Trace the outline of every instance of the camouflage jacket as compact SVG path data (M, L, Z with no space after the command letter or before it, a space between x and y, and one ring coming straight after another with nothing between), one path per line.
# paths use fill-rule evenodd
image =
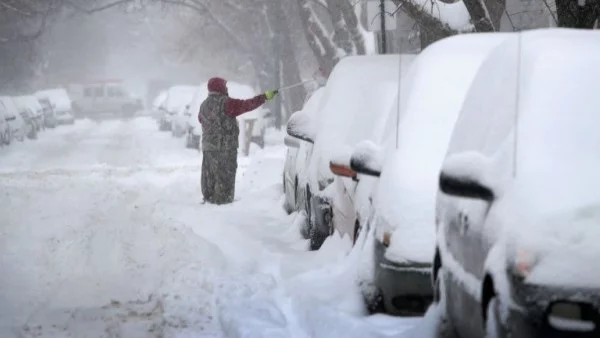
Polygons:
M239 136L239 128L237 118L228 116L225 112L225 104L229 98L226 94L211 93L208 97L202 104L200 108L200 118L202 122L202 151L210 151L233 150L238 148L239 144L238 138Z

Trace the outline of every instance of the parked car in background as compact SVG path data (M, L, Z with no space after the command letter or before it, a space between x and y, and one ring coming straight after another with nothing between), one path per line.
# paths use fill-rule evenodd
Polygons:
M295 114L288 122L288 135L310 142L314 142L311 155L308 160L306 189L308 224L308 232L312 249L318 249L327 237L336 230L341 234L354 238L356 233L355 193L363 189L369 190L369 182L357 182L350 178L340 177L336 180L330 163L341 158L349 159L351 150L359 141L367 139L380 139L386 125L386 118L394 102L398 88L398 70L400 63L400 55L378 55L376 56L358 56L345 58L336 65L324 89L320 110L317 116L318 122L314 123L305 114ZM402 64L407 67L415 56L402 56ZM317 126L314 130L306 126Z
M55 128L58 124L58 122L56 118L52 104L47 98L38 98L36 97L41 106L42 106L44 119L44 126L47 128Z
M174 120L175 120L176 129L179 124L179 117L175 116L184 109L186 105L190 104L194 94L196 91L196 87L180 85L171 87L167 90L166 98L163 107L163 113L160 117L159 122L159 130L164 131L172 131Z
M109 79L107 80L101 80L77 83L73 83L68 86L69 94L73 101L73 109L78 117L85 117L94 119L113 118L127 118L144 109L143 100L127 90L122 80L116 79Z
M383 311L396 315L423 314L433 300L433 290L430 282L435 242L434 218L437 177L457 118L465 96L480 65L494 47L500 44L507 36L502 34L464 34L441 40L429 46L420 53L405 72L401 72L403 79L399 94L401 104L392 108L382 143L376 144L371 141L363 141L354 149L349 164L337 164L345 169L340 172L361 181L371 177L377 180L366 203L355 205L359 227L374 228L374 257L373 285L375 292L365 294L368 307L373 311Z
M188 108L187 114L186 127L186 140L185 144L187 148L200 149L201 145L202 127L199 121L198 116L201 104L207 98L208 92L206 83L204 83L198 87L196 92Z
M164 104L166 100L167 94L167 90L160 92L160 94L156 96L152 102L151 111L151 116L159 123L161 118L164 113Z
M39 91L35 93L36 98L43 104L42 100L47 101L52 108L53 112L53 118L57 124L73 124L75 120L73 113L72 108L71 100L67 92L64 88L56 88L54 89L50 89Z
M12 139L11 130L8 121L8 116L6 108L3 104L0 103L0 146L10 145Z
M38 100L33 96L30 95L26 96L20 96L13 98L16 104L20 111L27 111L30 116L31 114L31 119L34 125L36 131L38 132L45 128L44 121L44 111L41 105Z
M600 99L595 84L600 76L599 31L552 29L517 33L498 47L482 65L466 98L452 136L439 178L436 220L437 235L434 274L441 316L439 331L456 333L463 337L600 337L600 277L596 267L599 260L600 184L600 162L596 154L600 151L599 114Z
M302 138L285 135L285 142L287 149L283 173L283 190L285 195L284 204L284 209L289 213L294 211L298 211L307 217L306 182L308 181L306 167L312 151L312 140L307 141ZM302 130L309 131L311 135L318 122L318 116L321 106L321 101L324 94L324 88L320 88L313 92L310 96L300 111L293 114L294 118L294 123L286 125L292 133L296 130ZM308 237L308 228L304 228L303 233L304 237ZM305 123L310 125L297 126ZM308 117L303 119L302 116Z
M15 139L20 141L24 141L27 131L27 126L12 98L8 96L0 96L0 105L4 111L5 120L7 121L11 140Z

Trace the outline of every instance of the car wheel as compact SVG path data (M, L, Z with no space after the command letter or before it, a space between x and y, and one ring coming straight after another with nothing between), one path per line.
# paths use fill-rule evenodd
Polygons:
M500 312L500 304L497 296L494 296L489 302L486 311L486 318L484 321L485 338L507 337L508 335L506 331L499 318Z
M437 271L434 271L435 278L434 287L434 306L438 306L437 310L438 314L435 329L436 333L436 337L443 338L457 338L458 336L449 318L445 301L446 294L445 293L445 281L446 275L442 267L440 266Z
M298 204L299 206L298 199L299 201L298 188L298 178L296 175L294 183L294 209L298 209Z
M358 237L360 233L361 229L361 227L360 223L357 218L355 223L353 235L353 245L355 245Z
M322 245L328 236L322 234L318 231L317 230L317 226L313 223L310 227L309 237L310 241L310 250L313 251L319 250Z

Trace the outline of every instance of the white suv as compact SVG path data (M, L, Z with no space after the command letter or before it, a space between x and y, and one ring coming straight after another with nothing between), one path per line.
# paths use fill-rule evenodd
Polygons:
M69 93L73 100L73 109L76 115L93 118L104 117L131 117L137 112L143 109L143 103L141 99L136 97L126 90L120 81L107 81L105 82L100 82L77 84L73 84L69 86Z

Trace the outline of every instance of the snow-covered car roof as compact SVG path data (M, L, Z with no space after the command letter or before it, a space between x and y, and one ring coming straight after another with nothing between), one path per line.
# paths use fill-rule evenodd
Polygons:
M51 103L55 105L54 109L59 110L71 111L71 100L67 92L64 88L56 88L52 89L43 90L39 91L34 94L36 98L40 99L44 98L48 99Z
M395 130L389 136L384 149L387 159L383 167L375 198L378 215L396 227L392 235L391 245L386 251L386 257L395 261L430 262L433 256L435 237L434 221L437 185L437 179L454 126L462 106L463 101L480 66L493 49L507 39L510 34L492 34L479 33L454 36L441 40L427 47L413 62L405 77L400 97L400 118L393 121L392 125L397 125L397 142ZM396 107L389 116L396 117ZM410 235L410 241L405 240Z
M311 161L310 170L318 170L319 174L332 176L329 170L329 160L341 153L349 152L359 141L379 139L385 130L386 118L394 102L398 90L400 55L375 55L373 56L353 56L342 59L336 66L330 76L324 90L321 106L318 116L315 144ZM415 56L405 56L402 61L412 60Z
M174 86L168 89L167 93L167 97L165 101L165 107L168 111L173 112L177 112L191 102L196 91L199 87L191 86L187 86L181 85L179 86Z
M27 108L32 110L35 114L41 112L43 109L41 105L35 96L29 95L25 95L23 96L19 96L14 98L14 100L18 108L22 110Z

